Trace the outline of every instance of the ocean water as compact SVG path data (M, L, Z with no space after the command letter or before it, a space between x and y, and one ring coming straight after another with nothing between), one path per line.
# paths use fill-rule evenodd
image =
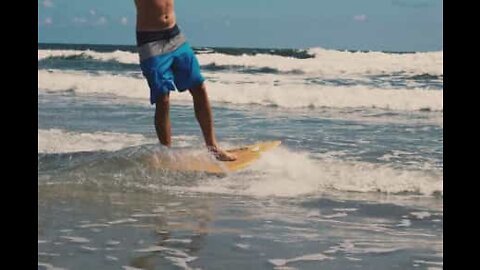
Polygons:
M38 269L374 269L443 269L443 52L379 52L341 51L312 48L304 50L205 48L196 48L213 108L217 136L222 146L229 148L265 140L282 140L280 147L263 155L261 159L246 170L222 176L151 168L143 160L157 152L174 154L178 151L205 154L201 133L194 116L191 96L187 93L172 93L171 117L173 128L173 149L165 149L157 143L153 122L154 107L149 104L149 89L140 71L135 47L120 46L38 44Z

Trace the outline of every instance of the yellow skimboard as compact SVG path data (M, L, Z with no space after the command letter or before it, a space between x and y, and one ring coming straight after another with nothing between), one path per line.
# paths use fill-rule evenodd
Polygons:
M167 157L157 154L153 156L152 163L153 167L155 168L180 171L191 171L221 174L238 171L245 168L261 157L262 153L270 150L280 145L282 141L269 141L265 142L261 142L254 144L226 150L227 152L232 153L238 158L234 161L219 161L208 155L203 154L199 155L194 155L186 153L175 156L171 156Z

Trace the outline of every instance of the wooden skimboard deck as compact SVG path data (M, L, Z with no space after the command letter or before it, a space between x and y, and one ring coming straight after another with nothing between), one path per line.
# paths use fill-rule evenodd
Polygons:
M227 152L235 154L238 158L234 161L218 161L208 156L202 155L182 155L178 157L172 158L171 157L167 158L157 155L152 158L152 165L156 168L161 168L169 170L205 172L208 173L222 174L230 172L234 172L245 168L261 157L261 153L272 149L280 145L282 141L268 141L266 142L261 142L254 144L226 150Z

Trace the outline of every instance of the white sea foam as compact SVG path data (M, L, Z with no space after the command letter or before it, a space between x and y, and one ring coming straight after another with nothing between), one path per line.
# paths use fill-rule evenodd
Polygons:
M310 254L297 257L289 259L270 259L269 262L275 266L283 266L287 264L292 262L303 261L316 261L331 260L335 258L328 256L327 256L321 253L316 253L318 254Z
M390 253L398 251L405 248L401 246L393 247L389 246L383 243L370 242L368 243L355 243L347 239L335 246L330 247L330 248L324 252L328 254L333 254L339 252L350 254L364 254L371 253L375 254Z
M234 246L240 249L244 250L248 250L250 247L250 245L248 244L236 243Z
M150 140L139 134L130 134L106 132L85 133L71 132L58 129L50 129L46 130L38 130L38 153L60 153L84 151L98 150L115 151L126 147L144 144L153 142L155 140Z
M140 253L148 252L146 253L153 252L157 252L170 250L172 249L160 246L151 246L149 247L135 250L135 252L142 252Z
M70 236L62 236L60 237L68 240L73 243L89 243L90 241L91 240L82 237Z
M92 228L103 227L107 227L110 225L100 223L98 224L85 224L77 226L77 227L82 228Z
M353 257L347 257L347 256L344 258L350 261L362 261L362 259Z
M331 76L331 75L342 76L349 74L366 74L370 75L400 72L404 72L410 74L420 74L443 75L443 52L416 53L414 54L390 54L379 52L351 52L328 50L319 48L309 50L316 56L314 58L302 59L264 54L235 56L216 53L199 55L199 62L204 65L210 64L223 65L232 65L257 68L273 68L282 71L301 71L308 74L322 75Z
M421 264L434 265L439 266L443 266L443 262L434 261L418 260L414 260L415 263Z
M129 266L123 266L121 267L125 270L144 270L142 268L138 268Z
M174 238L170 239L164 240L165 243L175 243L188 244L192 242L192 240L190 239L175 239Z
M273 68L282 71L300 71L311 74L328 75L363 74L370 74L368 75L402 72L413 74L420 74L443 75L443 51L406 54L396 54L377 52L354 52L330 50L321 48L311 48L308 53L315 55L313 58L303 59L266 54L248 55L245 54L236 56L218 53L202 54L198 55L199 62L203 65L216 64L214 65L239 66L254 68ZM77 50L38 50L38 61L50 57L65 57L80 56L89 57L101 61L115 61L127 64L139 64L138 54L119 50L112 52L99 52L88 50L83 51Z
M98 249L98 248L87 246L81 246L80 248L83 250L91 252L99 250Z
M199 186L190 187L177 187L181 189L186 189L198 192L215 193L240 194L252 196L281 196L292 197L317 193L327 190L333 190L359 192L373 192L394 193L411 192L429 196L435 193L443 194L443 173L436 171L418 171L393 168L384 164L377 164L355 161L350 162L338 160L319 160L311 159L308 153L296 152L281 147L263 155L261 159L249 168L253 171L258 171L263 173L246 178L240 174L233 174L221 181L214 179L203 181Z
M391 109L395 110L414 111L425 109L436 111L443 111L443 90L407 89L399 89L377 88L365 86L336 86L293 84L285 84L279 85L268 83L268 78L266 83L259 82L255 82L238 84L234 82L230 84L214 81L208 83L209 96L212 101L243 105L248 104L255 104L267 106L276 106L288 108L316 108L320 107L341 108L361 107ZM119 75L94 75L83 72L50 71L38 70L38 89L54 92L69 90L81 94L105 94L137 100L143 104L148 104L149 96L148 86L144 78L136 78ZM183 93L175 93L171 95L173 100L191 101L191 95Z
M122 242L113 240L108 240L105 244L108 246L116 246L120 244Z
M38 267L43 267L48 270L65 270L65 268L56 267L50 264L41 262L38 262Z
M125 51L117 50L113 52L98 52L90 50L45 50L41 49L43 50L38 50L38 61L51 57L67 57L82 56L102 61L115 61L120 63L131 64L138 64L139 62L138 54Z
M327 218L336 218L348 216L348 214L344 212L339 212L341 213L337 213L329 215L325 215L322 217Z
M197 259L197 257L191 257L181 258L170 256L165 256L164 258L171 261L173 264L181 268L182 269L188 269L186 270L193 269L189 267L187 263L188 263Z
M50 253L42 252L38 252L37 256L38 255L39 256L54 257L58 257L61 255L57 253Z
M134 218L141 218L156 217L160 217L163 215L159 214L144 214L141 213L137 214L132 214L131 216Z
M163 252L169 255L170 256L166 256L163 258L170 260L174 265L178 266L183 269L191 269L187 264L187 263L197 259L197 257L190 256L186 253L180 249L168 248L160 246L152 246L147 248L139 249L135 250L135 252L140 252L144 253L144 252L148 253L153 252Z
M109 255L105 256L105 259L109 261L118 261L119 259L117 257L113 256L107 256Z
M423 219L427 217L429 217L432 215L428 212L424 211L420 212L411 212L410 214L414 216L419 219Z
M138 221L138 220L130 218L125 218L127 219L121 219L108 222L107 223L112 225L116 225L129 223L133 223Z
M402 219L400 223L395 226L400 227L410 227L411 225L411 221L408 219Z
M331 210L334 210L332 211L343 212L354 212L358 210L357 208L335 208Z

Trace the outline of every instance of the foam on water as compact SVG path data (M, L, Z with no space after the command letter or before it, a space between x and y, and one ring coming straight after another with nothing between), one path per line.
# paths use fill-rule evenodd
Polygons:
M293 197L330 191L373 193L407 193L430 196L437 195L443 195L443 170L427 169L412 169L408 167L399 168L383 163L371 163L331 157L327 159L312 157L311 153L295 151L282 146L274 150L263 154L261 158L246 170L230 174L220 181L217 177L203 177L198 180L196 175L182 174L165 174L160 171L145 172L143 167L136 162L128 163L130 167L121 166L111 172L112 184L117 184L121 186L135 187L152 191L162 190L233 194L264 197L269 196L278 196ZM97 151L101 149L113 150L128 146L144 144L146 140L143 136L132 134L104 134L74 133L56 130L39 130L39 153L44 153L78 151ZM98 156L102 161L96 171L90 167L87 172L93 174L80 179L92 179L93 183L100 181L95 174L99 172L107 173L102 167L116 161L115 156L106 158ZM81 224L82 228L102 227L116 224L136 222L136 219L127 218L99 224ZM330 218L347 216L352 209L338 209L337 213L333 213ZM135 156L131 156L125 152L117 152L122 159L138 160ZM172 153L173 157L188 150L179 149ZM138 153L147 154L154 150L145 149ZM190 155L197 155L196 150L189 150ZM154 214L165 210L163 209L154 209ZM136 148L131 148L132 154L137 152ZM153 182L147 179L153 178L157 180ZM98 182L102 186L108 182ZM79 138L92 138L90 141ZM174 177L177 181L172 181L170 177ZM420 212L419 217L426 216Z
M408 219L402 219L400 223L395 226L400 227L410 227L411 225L411 221Z
M51 129L47 130L38 130L38 153L62 153L84 151L96 150L115 151L126 147L144 144L153 142L155 140L148 139L139 134L130 134L107 132L83 133L73 132L57 129Z
M386 89L363 86L341 86L307 85L303 84L291 85L260 84L255 82L244 84L233 84L225 85L225 83L212 81L208 83L209 96L212 101L243 105L248 104L255 104L267 106L277 106L287 108L307 108L328 107L333 108L370 107L409 111L427 110L439 111L443 110L443 90L407 89ZM50 71L38 70L38 88L45 91L58 92L69 90L82 94L105 94L134 99L139 99L139 103L147 104L149 97L148 85L143 78L136 78L119 75L94 75L83 72ZM191 95L176 92L171 95L173 100L191 101Z
M131 64L139 64L139 59L138 54L125 51L117 50L113 52L107 52L109 53L102 52L98 52L91 50L45 50L41 49L43 50L38 50L38 61L48 58L57 57L61 57L65 58L72 57L81 57L90 58L102 61L115 61L120 63Z
M343 212L354 212L358 210L357 208L335 208L331 210L334 210L332 211Z
M415 263L422 264L430 265L443 266L443 262L432 261L420 260L414 260Z
M170 261L175 265L180 267L183 269L190 269L190 268L187 264L187 263L197 259L197 257L194 257L189 255L183 251L179 249L170 248L159 246L151 246L149 247L135 250L135 252L145 253L158 252L163 252L169 255L170 256L165 256L164 258Z
M73 243L89 243L90 241L91 240L82 237L70 236L62 236L60 237L68 240Z
M318 254L310 254L297 257L289 259L270 259L269 262L275 266L284 266L289 263L293 262L304 261L316 261L331 260L335 258L333 257L327 256L321 253L316 253Z
M125 218L127 219L121 219L108 222L107 223L111 225L116 225L128 223L133 223L138 221L138 220L130 218Z
M92 247L88 246L81 246L80 248L83 250L91 252L99 250L99 248Z
M135 250L133 251L137 252L146 253L153 252L168 251L172 249L160 246L151 246L149 247L143 248Z
M233 65L249 67L264 68L273 68L282 71L299 71L310 74L321 75L369 74L380 74L402 72L410 74L418 74L443 75L443 52L416 53L414 54L391 54L379 52L350 52L329 50L318 48L309 50L311 53L315 54L315 58L302 59L265 54L233 56L216 53L199 55L199 60L201 64Z
M115 151L134 146L138 146L146 144L154 144L159 141L155 138L148 138L140 134L109 132L97 132L91 133L67 131L60 129L38 129L38 153L46 154L51 153L69 153L87 151ZM175 147L189 147L196 138L195 136L178 135L173 137Z
M424 211L420 212L412 212L410 213L411 215L416 217L418 219L423 219L431 216L431 213Z
M120 244L122 242L113 240L108 240L105 244L108 246L116 246Z
M311 159L308 153L302 152L295 152L282 147L264 154L262 158L251 167L248 174L233 174L221 181L217 179L209 179L202 181L200 185L193 187L184 187L180 188L199 192L237 194L265 197L266 196L280 196L293 197L310 194L314 194L329 190L360 192L405 193L419 194L429 196L437 194L443 194L443 173L436 171L409 170L393 168L387 165L353 161L331 160L321 160Z
M371 253L375 254L390 253L402 250L404 248L403 246L393 247L389 244L377 242L373 242L359 243L352 242L352 240L346 239L337 245L329 248L325 253L330 254L334 254L340 252L348 254L364 254Z
M118 261L118 258L114 256L105 256L105 258L109 261Z
M331 50L320 48L313 48L308 51L315 56L313 58L303 59L266 54L246 55L247 54L237 56L218 53L200 54L198 56L199 62L203 65L212 65L239 66L259 68L273 68L282 71L299 71L310 74L331 75L360 74L376 74L395 73L402 72L410 74L418 74L443 75L443 51L418 53L397 54L378 52L354 52ZM66 57L81 56L103 61L114 61L127 64L139 64L138 54L124 51L117 51L105 53L88 50L83 51L75 50L38 50L38 61L51 57Z
M109 227L109 225L105 224L97 223L99 224L96 223L92 224L83 224L76 227L81 228L94 228L105 227Z
M197 259L197 257L191 257L181 258L169 256L165 256L164 258L170 261L175 265L181 268L182 269L193 269L189 267L187 263L188 263Z
M343 212L339 213L338 213L330 215L326 215L322 216L325 218L335 218L344 217L348 216L348 214Z
M248 250L250 247L250 245L248 244L236 243L234 246L240 249L244 250Z
M39 251L38 256L53 257L58 257L61 255L57 253L50 253L40 252Z
M39 269L56 270L65 270L65 268L62 268L56 267L50 264L41 262L38 262L38 265ZM42 267L44 268L41 268Z
M123 266L121 267L125 270L142 270L144 269L128 266Z
M190 239L180 239L170 238L172 239L167 239L163 241L166 243L175 243L188 244L192 242L192 240Z

